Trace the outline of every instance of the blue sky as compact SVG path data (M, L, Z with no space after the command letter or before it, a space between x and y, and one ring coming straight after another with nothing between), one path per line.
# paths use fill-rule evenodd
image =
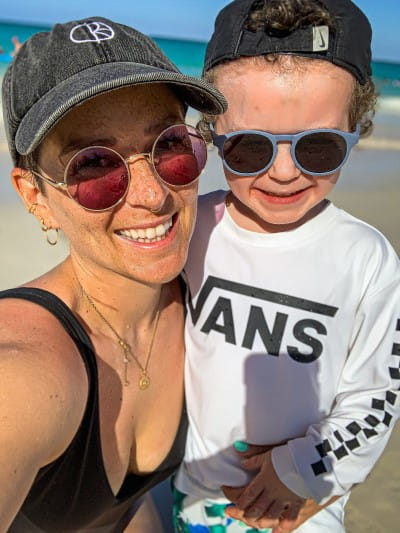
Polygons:
M202 40L207 40L212 32L214 19L219 10L231 0L110 0L106 2L97 0L68 0L64 2L57 2L53 0L9 0L4 2L1 10L0 19L5 20L38 23L49 23L71 20L87 16L100 15L131 25L143 32L155 36L162 36ZM373 44L373 58L379 60L400 61L400 0L355 0L356 4L368 15L374 31Z

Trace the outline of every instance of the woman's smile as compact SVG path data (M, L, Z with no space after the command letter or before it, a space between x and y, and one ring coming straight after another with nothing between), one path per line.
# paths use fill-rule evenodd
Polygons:
M170 235L173 224L173 217L170 217L166 222L155 225L143 227L137 227L128 229L118 230L115 232L126 239L139 243L156 243L165 240Z

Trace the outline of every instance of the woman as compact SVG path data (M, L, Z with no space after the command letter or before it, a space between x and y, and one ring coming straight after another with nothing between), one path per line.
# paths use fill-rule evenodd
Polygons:
M223 97L205 82L182 75L151 40L131 28L100 18L58 24L49 32L37 34L24 44L6 73L3 84L4 120L10 149L15 165L11 179L30 213L35 216L50 243L54 243L61 228L70 242L70 256L53 270L20 288L0 293L0 385L2 430L0 436L0 475L2 488L0 499L0 530L12 532L80 532L161 531L161 526L149 517L146 530L139 525L140 513L131 519L142 502L143 494L173 471L182 458L186 420L183 411L183 320L182 291L178 276L184 264L195 215L198 177L206 162L205 142L193 127L182 125L187 105L215 115L226 109Z

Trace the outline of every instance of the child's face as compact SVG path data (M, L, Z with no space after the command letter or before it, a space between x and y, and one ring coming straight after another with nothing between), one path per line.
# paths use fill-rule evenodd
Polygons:
M354 85L354 78L346 71L325 61L314 60L294 66L289 55L286 70L265 62L255 64L250 60L243 60L222 66L217 72L215 84L228 100L228 111L218 118L215 127L218 134L228 133L236 130L255 129L267 131L274 134L292 134L311 129L332 128L349 131L348 121L350 100ZM339 171L326 176L310 176L297 168L291 156L289 142L279 142L277 155L271 166L264 172L256 176L238 176L225 169L226 178L233 194L229 206L229 211L236 222L245 229L262 232L277 232L295 228L318 213L325 198L333 188L339 176Z

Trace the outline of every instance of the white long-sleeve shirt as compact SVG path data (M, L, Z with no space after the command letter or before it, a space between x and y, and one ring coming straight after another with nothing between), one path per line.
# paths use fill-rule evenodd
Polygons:
M330 204L318 215L293 231L273 234L256 233L237 227L224 206L225 191L218 191L201 198L197 222L185 271L190 293L186 333L186 393L190 426L184 463L176 479L176 485L182 492L207 497L222 497L221 485L242 486L250 480L240 465L232 444L238 440L260 445L288 442L272 450L273 465L281 481L297 494L324 503L333 496L346 494L353 485L364 481L384 449L399 413L400 363L400 267L398 257L388 242L377 230Z

